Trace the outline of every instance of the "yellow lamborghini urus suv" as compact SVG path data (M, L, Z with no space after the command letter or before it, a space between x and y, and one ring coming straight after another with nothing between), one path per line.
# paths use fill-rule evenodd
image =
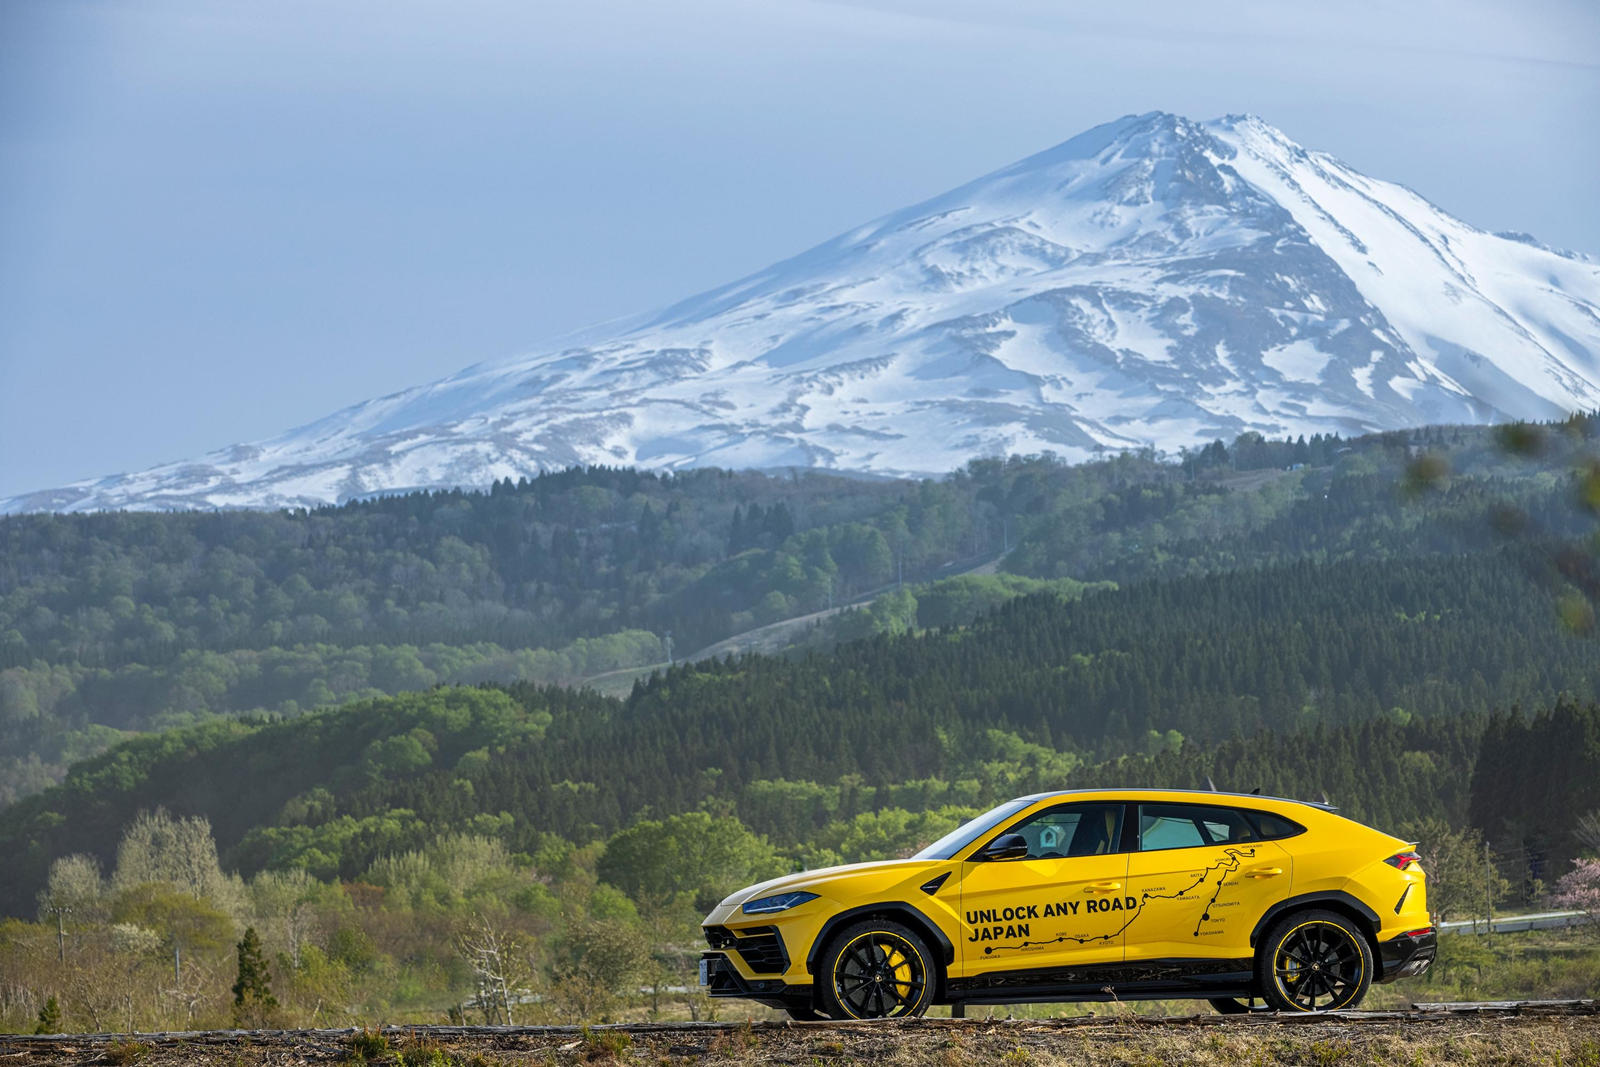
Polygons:
M1246 1011L1254 998L1279 1011L1325 1011L1355 1007L1371 984L1419 974L1434 960L1437 938L1426 907L1425 878L1412 844L1335 815L1329 806L1249 794L1142 790L1093 790L1037 794L999 805L907 859L857 864L795 874L735 892L705 918L701 981L712 996L749 998L804 1018L873 1018L918 1015L933 1004L1201 997L1223 1012Z

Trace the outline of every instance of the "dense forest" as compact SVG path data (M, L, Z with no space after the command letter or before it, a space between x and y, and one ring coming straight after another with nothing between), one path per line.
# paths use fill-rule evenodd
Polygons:
M729 635L907 583L919 586L915 613L901 596L821 627L798 643L814 648L876 632L961 623L1007 596L1039 589L1022 582L1125 583L1306 562L1424 558L1494 550L1511 530L1552 543L1583 533L1592 519L1575 501L1575 463L1595 426L1582 418L1544 436L1537 455L1515 455L1487 429L1441 428L1347 440L1217 442L1175 464L1130 454L1076 467L1045 457L980 460L942 481L862 480L809 471L780 476L705 470L670 476L603 468L546 474L483 492L417 493L308 512L19 516L0 519L0 804L59 780L67 765L134 733L257 711L286 713L443 684L527 681L573 684L606 672L666 663ZM1005 573L981 586L930 583L984 561Z
M0 1027L260 1024L288 1020L610 1018L643 984L695 1016L714 1009L692 990L694 921L727 890L787 869L906 854L987 805L1036 789L1136 784L1237 789L1332 800L1346 814L1421 841L1436 909L1474 915L1498 901L1541 902L1575 856L1600 848L1600 645L1593 634L1600 466L1586 458L1596 423L1578 418L1558 428L1432 429L1349 440L1219 442L1170 464L1139 455L1068 467L1048 456L977 461L943 481L915 482L706 471L668 477L605 469L561 472L479 493L414 494L310 512L22 517L0 520L0 913ZM718 638L855 600L860 605L785 629L781 655L693 656ZM235 957L272 976L278 997L229 1006L227 978ZM620 699L583 683L617 673L639 681Z
M1334 794L1356 815L1390 822L1419 811L1465 821L1471 735L1492 714L1600 695L1600 645L1565 628L1525 566L1540 553L1526 545L1485 554L1385 563L1298 563L1246 572L1141 582L1068 600L1049 594L1017 598L968 626L877 636L797 658L746 656L658 672L620 703L585 691L534 686L443 689L294 717L218 721L130 741L73 768L63 785L0 811L0 848L15 859L0 876L0 903L24 910L53 859L85 850L107 859L129 811L158 808L209 818L225 860L242 871L293 867L350 879L388 850L416 848L442 829L492 834L514 851L533 851L547 834L578 843L602 838L644 814L715 808L788 845L838 850L827 826L885 807L937 813L1060 783L1123 755L1207 750L1236 738L1311 736L1315 731L1414 730L1416 739L1383 758L1334 745L1319 765L1271 744L1261 762L1240 761L1266 785ZM1426 761L1403 761L1412 750L1430 753Z

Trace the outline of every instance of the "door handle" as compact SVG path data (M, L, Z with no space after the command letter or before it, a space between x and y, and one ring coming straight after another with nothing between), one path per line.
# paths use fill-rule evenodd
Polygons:
M1113 892L1121 889L1123 884L1119 881L1102 881L1098 882L1090 883L1086 889L1086 892Z
M1265 866L1252 869L1246 873L1249 877L1259 879L1277 876L1283 874L1283 868L1275 866Z

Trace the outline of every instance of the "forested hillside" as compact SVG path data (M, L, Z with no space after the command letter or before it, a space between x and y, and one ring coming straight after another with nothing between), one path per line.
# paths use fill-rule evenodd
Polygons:
M608 470L567 472L482 494L423 494L310 513L32 517L0 521L0 741L7 747L0 791L23 796L0 811L0 967L17 978L0 993L0 1026L33 1026L52 990L78 1027L165 1026L224 1018L231 939L257 928L288 1018L336 1024L357 1018L513 1017L512 1000L484 995L485 944L515 946L516 988L566 1018L605 1018L625 990L692 986L693 922L722 893L785 869L906 854L992 802L1039 789L1118 784L1218 787L1315 798L1423 843L1434 906L1460 916L1508 898L1535 904L1581 848L1600 849L1600 665L1592 536L1600 467L1584 459L1593 424L1580 419L1549 432L1436 430L1364 439L1216 444L1173 465L1127 456L1075 468L1044 458L979 461L945 481L916 483L701 473L668 479ZM871 604L794 627L787 653L680 662L697 643L864 594ZM680 663L644 675L624 700L553 684L666 659L670 632Z
M530 681L572 683L610 670L660 663L747 628L827 607L896 582L932 581L959 565L994 560L1012 576L1057 581L1124 583L1307 561L1404 559L1490 550L1503 543L1508 514L1539 538L1582 534L1590 518L1574 505L1574 457L1595 430L1590 420L1574 420L1533 459L1510 456L1489 430L1444 428L1350 440L1220 442L1172 464L1132 455L1071 467L1045 457L981 460L941 482L863 481L809 471L781 477L703 470L670 477L605 468L551 474L481 493L412 494L312 512L23 516L0 519L0 803L58 780L66 765L133 733L259 710L291 714L348 700L459 683ZM813 646L870 632L962 622L1026 585L995 579L981 588L942 586L915 606L892 600L812 634Z
M440 831L480 831L529 852L550 834L578 843L607 836L643 814L725 809L789 847L838 853L844 841L829 825L886 807L935 814L1059 784L1128 753L1207 752L1233 738L1309 736L1320 729L1348 739L1314 759L1280 739L1225 773L1300 794L1327 790L1356 815L1391 821L1422 812L1463 820L1475 725L1502 709L1552 705L1563 693L1591 699L1600 683L1600 644L1566 630L1527 567L1539 553L1526 546L1487 554L1394 562L1299 563L1229 574L1140 582L1067 601L1047 594L1016 599L968 627L872 638L795 659L751 657L676 668L641 683L627 701L538 686L436 691L287 719L219 722L129 742L74 768L64 785L0 812L0 849L17 859L0 876L0 900L23 909L54 857L85 850L108 859L129 812L157 807L209 817L225 859L245 872L290 866L350 879L387 851L419 847ZM1379 759L1368 731L1382 728L1400 742Z

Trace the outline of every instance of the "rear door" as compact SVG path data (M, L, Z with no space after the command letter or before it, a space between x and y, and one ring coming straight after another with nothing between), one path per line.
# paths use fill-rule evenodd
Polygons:
M1283 847L1262 839L1245 810L1219 806L1173 803L1142 803L1137 806L1137 844L1129 859L1128 888L1140 911L1127 930L1127 960L1202 959L1243 959L1251 956L1250 933L1269 906L1289 895L1292 878L1291 856Z

